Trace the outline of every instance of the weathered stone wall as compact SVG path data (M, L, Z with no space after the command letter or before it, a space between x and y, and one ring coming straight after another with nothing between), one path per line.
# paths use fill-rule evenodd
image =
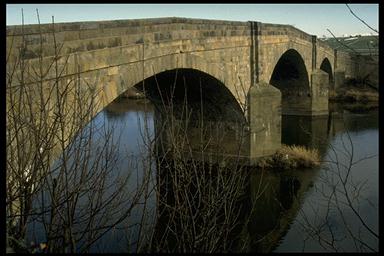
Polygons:
M64 66L65 61L68 57L68 63L65 68L65 74L76 73L79 69L82 77L88 81L94 81L94 77L99 77L99 81L104 84L106 97L110 98L128 88L133 84L157 72L180 67L197 69L210 74L226 84L235 96L242 92L247 90L252 82L252 72L258 75L254 82L264 81L269 82L274 69L280 57L289 49L295 49L304 60L309 80L313 69L319 68L322 61L326 58L330 61L333 71L344 71L347 77L352 77L372 71L363 68L356 69L356 61L349 53L337 52L336 59L332 49L324 42L316 40L316 49L314 49L314 37L289 25L272 24L256 22L257 26L254 42L251 41L251 23L230 21L178 18L167 18L86 22L58 23L54 24L55 36L52 35L53 24L14 26L7 26L7 53L11 58L18 53L23 33L27 43L26 58L32 61L42 50L43 56L53 56L55 52L54 41L60 46L60 66ZM44 58L44 66L48 67L53 58ZM252 42L255 48L255 54L251 56ZM52 70L48 73L47 78L54 76ZM244 100L245 96L241 94L239 101ZM41 48L40 41L45 44Z
M273 86L263 82L262 83L258 83L250 88L248 96L249 106L249 110L250 140L250 157L252 161L261 156L267 156L273 154L276 150L280 148L281 142L281 92Z
M336 64L336 69L340 71L344 71L345 73L345 77L347 78L351 78L356 77L357 74L356 65L357 64L353 54L347 52L337 51L336 56L337 59Z
M11 68L20 50L23 37L27 42L25 58L29 70L41 66L38 57L41 51L43 57L41 64L45 80L55 80L57 69L60 75L60 83L64 84L76 78L80 78L83 90L97 91L97 101L101 103L95 113L101 110L125 91L147 78L162 72L179 68L199 70L212 76L225 85L241 106L249 104L253 117L253 127L259 127L263 123L254 123L260 121L272 124L272 135L279 133L280 121L277 117L281 114L280 105L281 94L275 93L273 87L254 92L252 103L246 101L252 85L270 83L272 74L281 56L290 49L297 50L304 63L309 87L302 91L299 100L293 97L287 101L300 101L298 107L305 105L313 114L323 113L327 107L325 92L321 87L324 75L316 71L324 58L328 58L334 71L341 70L340 75L345 71L346 76L353 77L357 74L355 60L347 53L338 52L336 58L331 48L314 37L289 25L270 24L257 22L243 22L178 18L161 18L157 19L125 20L94 22L55 23L53 31L53 24L17 26L7 26L7 71ZM281 141L267 133L256 139L252 155L264 155L276 148ZM28 82L35 83L39 79L30 77ZM255 148L257 143L262 143L264 148ZM17 80L12 81L17 86ZM266 93L265 98L260 95ZM359 72L365 72L362 68Z
M334 67L335 58L334 57L334 49L332 48L326 43L319 40L317 40L317 48L316 67L314 68L320 68L321 65L324 59L326 58L328 59L330 63L332 68L332 72L334 72L335 68Z
M245 104L245 95L250 85L249 52L249 31L247 23L241 22L211 21L174 18L162 19L138 20L99 22L83 22L68 24L55 24L56 40L60 46L63 42L63 47L60 53L59 66L65 68L62 76L69 78L79 71L82 79L95 86L97 90L101 90L100 96L104 102L102 107L108 104L121 93L148 77L164 71L179 68L189 68L199 70L211 75L224 83L241 104ZM39 48L39 26L31 25L24 28L26 38L30 41L29 52L29 62L31 66L37 65L38 61L35 57ZM45 56L50 56L54 54L53 37L49 32L51 25L42 25L41 30L46 32L43 36L44 45L43 52ZM44 57L43 66L47 69L53 61L53 57ZM8 28L7 34L20 33L20 27ZM13 49L22 36L7 37L8 42L14 37ZM56 74L52 67L45 78L52 79Z
M312 83L311 89L312 107L310 115L328 115L328 96L329 80L328 73L325 72L319 69L316 69L312 72L311 77L311 85Z
M220 21L195 19L173 18L161 18L157 19L125 20L93 22L58 23L54 25L55 39L53 35L53 29L52 24L36 25L24 25L24 37L28 45L29 58L35 57L40 47L40 41L44 42L43 53L44 56L54 55L54 40L58 43L65 43L61 52L63 54L108 48L145 43L150 43L176 40L202 38L244 36L249 34L247 23L243 22ZM7 29L7 46L13 45L15 50L22 40L22 31L20 26L9 26ZM43 35L40 36L39 30Z
M369 83L373 86L378 87L379 81L379 65L378 56L369 56L357 55L353 53L337 51L336 54L336 67L337 71L345 73L345 78L363 78L368 79L368 83Z
M334 85L333 89L337 89L343 86L345 81L345 71L341 70L337 70L337 68L334 73Z

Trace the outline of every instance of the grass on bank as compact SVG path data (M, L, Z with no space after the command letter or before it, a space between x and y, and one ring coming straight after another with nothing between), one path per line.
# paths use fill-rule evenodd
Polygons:
M330 95L330 99L335 101L342 102L350 102L348 103L356 102L361 103L374 102L378 102L379 98L379 96L378 92L373 90L374 89L362 88L342 88L337 91L333 91Z
M379 92L371 86L367 85L364 81L355 79L348 79L343 86L335 90L329 90L329 98L330 102L335 102L343 104L343 108L354 113L358 113L363 112L370 111L378 108L379 104Z
M320 157L319 153L317 149L310 149L306 147L297 145L293 145L291 146L287 145L283 145L276 153L271 156L262 159L258 162L257 167L267 169L273 169L284 170L306 168L312 168L320 165Z
M379 105L379 95L377 91L368 90L354 89L353 88L349 89L344 88L337 91L330 91L330 101L340 103L343 105L343 108L354 113L362 113L373 110L377 109Z
M348 103L358 103L379 102L379 94L377 89L373 89L373 87L368 85L363 81L355 79L350 79L345 82L344 86L341 87L336 90L329 90L329 99L332 101Z

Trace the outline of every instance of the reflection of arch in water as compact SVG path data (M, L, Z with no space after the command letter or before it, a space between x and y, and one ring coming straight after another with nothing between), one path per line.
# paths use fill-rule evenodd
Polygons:
M322 155L326 153L328 138L329 134L328 133L330 121L328 116L282 116L282 143L288 145L300 145L312 148L318 149L320 154Z
M274 69L269 83L279 89L282 94L282 114L298 114L302 112L311 112L311 103L309 82L308 73L303 59L299 52L293 49L289 49L279 59Z
M352 113L348 111L343 111L342 108L339 112L335 111L330 111L329 120L329 125L328 130L329 136L335 136L340 133L347 131L352 132L358 132L368 130L374 130L378 128L379 124L378 111L376 110L363 114L356 113ZM339 104L338 107L342 107Z
M350 131L359 131L372 129L376 129L378 126L378 111L373 111L364 115L349 113L351 112L341 110L337 111L331 110L328 116L282 116L282 143L289 145L300 145L318 149L321 156L325 155L328 146L328 142L336 135L347 130Z
M163 158L157 158L157 162L158 170L156 174L158 191L157 208L158 215L153 240L155 248L160 248L165 252L178 252L183 251L182 247L187 251L202 252L206 252L208 247L216 249L213 252L222 251L232 251L232 242L236 240L241 230L238 225L233 225L233 221L237 224L238 216L238 211L242 205L242 201L235 201L235 199L244 198L242 194L244 187L249 185L247 173L240 169L221 167L216 164L212 165L199 162L192 164L184 159L177 161L168 161ZM191 242L184 246L177 242L181 237L185 240L187 234L188 239L200 238L196 240L188 240L185 242ZM204 247L192 247L200 244ZM193 237L189 236L193 233Z
M282 173L266 172L249 172L245 189L245 193L240 202L235 207L240 210L237 224L229 238L232 242L232 248L227 248L235 252L240 250L248 252L271 252L288 230L290 222L295 218L299 211L304 194L311 188L313 181L318 173L316 170L295 170ZM174 205L174 192L173 179L169 173L173 171L171 166L165 162L161 160L161 171L157 172L158 180L159 198L157 201L158 212L162 214L158 216L156 228L156 239L160 239L166 229L166 224L172 217L167 212L168 207ZM171 234L168 238L168 243L172 245L176 243L176 239L175 234ZM196 202L192 200L190 204L195 207L194 203L198 202L200 197L196 196ZM199 192L187 190L187 194L193 194ZM217 220L217 225L220 225L222 220ZM211 190L215 191L214 183ZM247 241L245 249L243 242ZM179 232L182 227L178 227Z
M282 173L266 172L252 172L250 179L249 190L250 198L249 196L250 205L247 206L248 211L251 209L249 221L243 228L241 235L242 239L249 241L247 251L250 252L263 252L265 253L272 252L282 238L288 230L291 222L297 215L300 209L305 193L312 187L313 181L319 173L315 170L294 170L292 171L286 171Z

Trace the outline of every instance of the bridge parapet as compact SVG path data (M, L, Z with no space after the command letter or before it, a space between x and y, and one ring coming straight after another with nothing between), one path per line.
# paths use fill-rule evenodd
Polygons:
M261 25L261 35L286 35L288 36L300 38L304 40L311 41L312 39L312 35L306 33L298 29L291 25L276 24L266 23L260 23Z
M250 32L247 22L236 22L228 21L195 19L177 18L161 18L157 19L125 20L94 22L58 23L54 25L55 33L55 39L52 32L53 30L52 24L34 25L24 25L24 38L27 43L27 50L26 59L36 58L39 54L40 48L40 42L44 43L43 56L49 56L54 55L54 42L64 45L61 54L68 54L77 52L116 47L127 45L162 42L177 40L203 38L234 37L249 36ZM11 56L16 56L20 47L22 39L22 30L21 26L9 26L7 29L7 45L8 49L12 46L12 52ZM40 29L42 34L39 33Z
M232 26L232 28L239 26L241 27L246 26L247 22L233 21L220 20L198 19L193 19L177 17L167 17L163 18L134 19L121 20L99 21L69 22L61 23L55 23L55 32L62 32L86 30L99 29L105 29L129 27L134 29L135 28L140 28L147 26L166 25L177 24L183 24L202 25L206 27L219 25ZM40 27L36 24L29 24L23 26L24 34L40 34L40 28L42 33L52 33L52 24L41 24ZM22 35L22 27L19 25L12 25L7 27L7 36L12 35Z
M321 40L317 40L317 43L318 47L324 48L322 49L325 51L327 51L333 54L334 49L327 43Z

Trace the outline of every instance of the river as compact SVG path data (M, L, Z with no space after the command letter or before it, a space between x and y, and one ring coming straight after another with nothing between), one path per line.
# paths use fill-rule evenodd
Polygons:
M244 242L240 248L236 246L228 250L250 252L327 252L336 251L341 252L378 251L378 214L379 205L378 198L378 111L355 114L343 109L339 104L332 104L329 116L321 117L306 117L282 116L282 142L289 145L296 144L318 149L322 158L321 167L311 169L283 171L251 170L247 179L247 195L241 206L244 212L239 219L240 226L235 236ZM132 193L144 176L143 169L150 169L154 178L158 171L155 167L155 160L149 158L148 145L153 149L151 141L156 135L156 112L150 102L144 99L138 100L120 98L109 105L91 121L112 128L117 151L116 173L132 172L128 184L128 191ZM140 205L130 212L129 218L110 231L91 247L90 252L137 252L137 237L145 232L149 233L163 220L156 215L159 199L151 188L147 193L146 206ZM142 213L145 208L147 215L142 230L135 224L142 221ZM156 186L156 177L150 181L151 186ZM33 239L44 237L35 234ZM152 238L144 236L144 240ZM264 192L259 194L262 187Z

